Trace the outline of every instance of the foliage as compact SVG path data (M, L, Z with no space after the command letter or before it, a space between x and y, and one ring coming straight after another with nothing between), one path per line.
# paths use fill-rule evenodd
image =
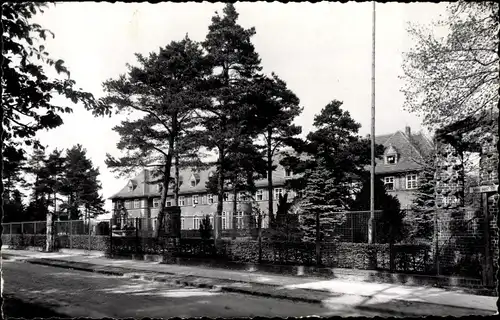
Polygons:
M499 30L498 3L492 2L475 2L459 1L448 5L448 16L446 20L437 22L432 26L435 30L446 27L449 32L445 37L439 38L428 29L413 25L408 29L409 34L417 40L417 44L411 51L406 54L403 66L405 74L406 86L402 89L406 96L405 109L423 115L424 124L434 128L438 128L482 111L493 109L498 100L499 84L499 75L498 34Z
M342 102L335 100L327 105L314 119L316 130L308 134L306 141L297 145L297 150L307 156L301 158L295 155L288 155L282 160L282 164L296 173L302 174L288 182L291 188L302 192L301 213L303 220L301 224L305 233L305 239L310 240L320 237L326 239L333 236L335 226L342 223L345 217L340 212L350 207L352 200L352 187L355 183L365 172L365 166L370 163L370 140L361 138L357 135L360 125L353 120L348 112L341 109ZM383 153L383 146L376 146L376 157ZM315 231L317 224L321 229Z
M303 109L299 105L300 102L298 98L287 86L285 82L273 73L270 77L262 76L257 78L254 82L254 88L248 99L256 109L254 122L260 127L259 132L259 136L262 140L263 145L261 146L266 164L269 196L268 203L270 222L272 228L274 224L273 199L273 181L272 172L277 168L273 161L276 153L283 147L296 145L298 140L297 135L301 134L301 127L293 124L294 119L299 116Z
M160 48L160 53L150 53L149 57L145 57L140 54L136 54L140 67L129 66L128 75L123 75L115 80L109 80L104 83L104 87L108 95L101 100L106 104L114 106L118 112L130 112L135 111L139 117L134 120L126 120L114 128L120 135L120 140L116 147L126 153L121 158L116 159L107 154L106 164L111 168L123 174L127 174L140 167L148 166L159 162L162 164L154 170L155 180L150 182L156 184L161 183L162 189L158 222L157 237L164 229L165 209L166 197L170 181L172 163L175 143L182 131L197 125L195 111L207 101L199 90L200 80L209 69L198 44L187 37L181 41L172 42L164 48Z
M99 170L93 166L92 161L87 158L86 150L81 145L77 145L66 151L66 157L65 170L62 179L61 194L67 196L67 202L60 208L67 211L70 220L79 219L81 216L80 207L84 207L93 216L104 213L104 200L97 192L102 188L97 178L99 174Z
M434 177L436 169L435 162L435 154L434 152L430 154L421 162L422 168L418 176L418 186L415 192L416 196L405 218L407 226L407 239L422 239L431 240L433 236L433 217L435 213L435 179Z
M22 199L23 197L20 191L16 189L12 192L10 197L5 199L3 204L4 212L3 221L4 223L18 221L26 221L26 209L23 203Z
M283 240L289 241L293 238L297 237L300 232L299 217L297 214L292 214L292 208L294 203L288 201L288 193L283 194L285 195L280 195L278 201L276 214L276 218L274 226L274 233L272 239L277 240Z
M377 243L397 242L403 239L404 232L403 221L404 213L400 208L399 200L395 196L388 194L388 193L383 182L380 178L376 178L374 184L375 210L382 210L382 213L380 217L376 219L376 227L375 238ZM363 178L363 182L362 187L351 207L352 210L359 211L366 211L370 210L370 194L371 182L367 173Z
M43 13L43 9L49 6L45 3L23 2L8 2L2 4L2 23L3 27L2 42L3 46L2 81L2 124L4 129L2 140L6 147L16 148L22 152L24 146L42 147L35 137L39 130L54 128L60 126L63 122L60 114L73 112L71 107L55 105L52 100L54 94L62 95L74 103L82 102L86 110L92 110L95 115L109 114L109 110L98 103L90 93L75 89L75 81L69 78L70 74L64 64L63 60L54 60L45 49L43 43L49 33L54 38L53 33L39 25L30 22L33 16L39 13ZM64 74L68 77L61 79L50 79L46 74L45 66L54 67L58 74Z
M206 82L206 95L213 102L202 112L202 121L203 131L200 137L200 144L204 146L209 150L215 150L218 156L216 164L218 181L217 182L218 199L217 204L217 217L222 216L224 188L224 181L228 164L228 154L242 143L239 139L248 137L255 133L254 124L249 120L254 111L250 106L247 100L253 79L261 69L259 57L250 41L255 32L254 28L245 29L236 23L238 16L233 4L226 4L222 17L217 13L213 18L206 38L202 45L206 52L212 71ZM220 230L219 223L216 218L216 230Z
M212 236L212 226L211 224L209 215L205 215L201 221L199 228L200 236L203 240L207 240L211 238Z

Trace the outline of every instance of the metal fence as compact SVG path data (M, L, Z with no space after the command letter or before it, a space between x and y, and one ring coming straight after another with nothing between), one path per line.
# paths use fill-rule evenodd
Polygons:
M115 236L134 234L144 237L152 236L158 227L158 218L128 217L130 218L115 218L107 220L82 220L53 221L54 235L110 235L111 229ZM224 212L218 219L222 237L240 237L249 236L250 229L257 229L259 225L259 219L261 219L261 228L264 232L269 230L269 218L264 215L250 214L246 215L239 211L236 215ZM367 242L368 234L368 223L370 215L370 211L358 211L354 212L340 212L344 217L344 222L335 227L335 232L343 242ZM26 221L20 222L3 223L3 235L29 234L42 235L46 233L46 221ZM181 215L180 222L181 236L192 238L200 238L199 228L206 214L192 214L190 215ZM289 215L288 220L282 223L286 228L287 224L294 226L288 231L297 233L300 229L302 216L297 215ZM209 213L209 218L213 237L214 223L214 213ZM380 217L380 211L376 211L376 218Z
M430 228L428 236L418 239L403 239L401 243L367 244L369 211L338 213L343 215L342 223L336 225L334 230L338 236L335 241L321 239L321 247L322 263L331 267L352 267L359 268L446 275L457 275L475 278L483 278L484 283L489 283L486 278L493 267L499 252L495 248L493 240L498 238L493 220L487 221L482 213L459 208L453 210L434 212L430 215L436 218L436 224L431 223L426 226ZM315 263L315 244L302 240L302 216L294 215L284 230L285 236L275 237L270 228L262 228L260 235L257 231L259 215L225 215L220 218L223 249L205 246L199 228L203 217L199 215L181 215L181 245L179 254L195 257L198 253L219 254L221 250L230 259L242 259L248 261L287 264ZM158 226L156 218L129 218L87 222L82 220L54 222L54 231L57 247L64 248L76 248L88 250L107 250L112 253L126 254L151 253L162 254L164 246L163 240L154 236ZM32 222L3 223L3 243L12 246L44 246L46 224L43 220ZM212 231L209 238L214 239L214 223L213 216L209 216ZM379 221L383 218L379 212L375 216ZM375 230L376 235L381 230Z

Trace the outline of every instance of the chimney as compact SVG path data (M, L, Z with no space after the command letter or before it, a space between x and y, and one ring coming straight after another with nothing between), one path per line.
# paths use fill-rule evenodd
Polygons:
M405 129L405 133L409 138L411 135L411 128L408 126L406 126Z

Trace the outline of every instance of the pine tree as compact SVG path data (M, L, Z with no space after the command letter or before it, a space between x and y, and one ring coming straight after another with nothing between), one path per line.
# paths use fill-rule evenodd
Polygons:
M352 186L365 171L364 167L370 163L370 147L369 140L360 138L357 134L360 125L353 120L348 112L341 109L342 102L335 100L326 106L314 119L314 125L316 130L308 134L307 141L296 145L299 152L304 153L306 157L288 156L281 162L287 167L302 175L291 180L290 185L293 189L302 192L301 210L301 225L304 232L304 240L309 241L315 240L317 244L316 251L318 262L320 262L320 242L334 240L338 237L335 228L344 222L345 216L341 212L349 209L352 202ZM383 146L377 146L376 154L380 155L383 150Z
M212 226L211 224L209 215L205 215L201 221L199 228L200 236L203 240L208 240L211 238L212 234Z
M86 150L79 143L66 151L66 157L65 170L62 181L61 193L67 197L67 201L61 208L68 212L69 220L75 220L82 217L81 208L85 207L96 214L104 213L104 201L98 192L101 188L98 179L99 173L98 169L94 168L91 160L87 158Z
M35 148L31 157L27 160L26 173L31 174L34 178L34 182L27 185L31 188L31 199L26 211L26 219L32 221L40 221L45 220L48 213L50 189L46 188L43 182L45 173L44 166L45 168L46 155L44 149L40 148Z
M20 191L16 189L11 192L11 196L4 200L4 213L3 221L4 223L20 221L26 221L26 208L23 202L23 196Z
M273 163L276 153L282 148L288 146L295 146L298 140L297 135L301 134L301 127L293 124L294 119L299 116L303 109L299 105L300 102L298 98L276 74L272 73L271 77L258 77L254 82L253 92L248 99L255 108L255 123L261 127L259 136L264 144L262 147L264 156L266 160L269 198L268 199L269 216L271 229L274 224L273 174L271 173L277 168Z
M435 212L435 182L434 177L436 169L435 165L435 154L431 152L422 162L422 170L419 174L418 179L418 186L416 192L416 198L414 199L410 210L408 210L405 218L405 222L407 226L408 235L408 239L419 239L432 240L433 234L433 219Z
M252 81L260 70L260 59L251 42L251 38L255 33L255 28L245 29L236 23L238 16L233 4L226 4L222 17L217 14L213 17L206 39L202 44L207 53L207 57L212 67L212 73L207 81L208 89L206 93L213 103L204 110L202 124L205 130L199 142L208 149L217 151L218 158L216 163L218 180L217 185L218 194L217 211L215 219L215 230L216 238L220 238L222 208L223 210L224 183L228 162L227 156L230 151L239 144L239 138L248 136L255 132L253 125L248 120L253 111L245 101L251 90Z
M393 243L402 240L405 232L403 221L404 217L404 213L400 208L399 200L395 196L388 194L384 184L380 178L376 178L375 183L375 210L382 210L381 216L377 220L376 230L375 234L377 243ZM368 173L367 173L362 176L363 183L361 190L356 196L355 202L351 205L351 209L355 211L370 211L370 194L371 182Z
M156 164L161 163L154 172L151 184L161 184L160 210L158 214L158 228L155 233L158 238L164 230L166 199L171 180L172 159L175 153L174 149L176 140L182 131L196 126L197 122L196 111L208 101L199 91L200 82L209 68L198 44L187 37L181 41L172 42L157 53L151 53L148 58L136 53L140 67L129 67L128 76L123 75L117 80L110 80L104 83L108 96L103 99L104 103L115 106L118 111L125 112L136 111L141 117L137 119L124 121L113 129L120 134L120 141L116 147L126 153L121 158L116 159L108 155L106 162L109 167L122 174L128 174L137 169Z
M61 180L65 169L65 159L62 155L62 150L55 149L47 158L44 162L44 166L40 168L36 185L35 184L36 191L47 195L47 204L53 206L53 210L47 207L46 222L46 245L45 250L49 252L54 250L54 216L59 212L57 211L60 198L58 198L58 194L61 192L62 186Z

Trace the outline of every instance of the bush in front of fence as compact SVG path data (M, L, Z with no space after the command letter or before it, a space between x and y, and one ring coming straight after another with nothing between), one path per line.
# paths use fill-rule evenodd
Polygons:
M2 235L2 244L7 245L9 249L15 249L19 250L24 249L31 247L40 247L42 250L45 246L46 242L46 235L26 234L13 234L11 235Z
M325 267L362 269L371 270L391 270L395 272L412 273L425 273L429 274L432 270L431 244L396 244L391 247L389 244L376 244L333 242L321 244L322 259L321 265ZM180 245L177 249L176 256L183 257L201 257L248 263L259 263L259 241L247 240L219 240L216 249L213 241L204 241L200 239L181 239ZM315 243L297 242L264 241L261 243L262 257L260 262L264 263L282 265L299 265L312 266L317 265L315 253L316 247ZM391 267L391 249L392 251L392 270Z

